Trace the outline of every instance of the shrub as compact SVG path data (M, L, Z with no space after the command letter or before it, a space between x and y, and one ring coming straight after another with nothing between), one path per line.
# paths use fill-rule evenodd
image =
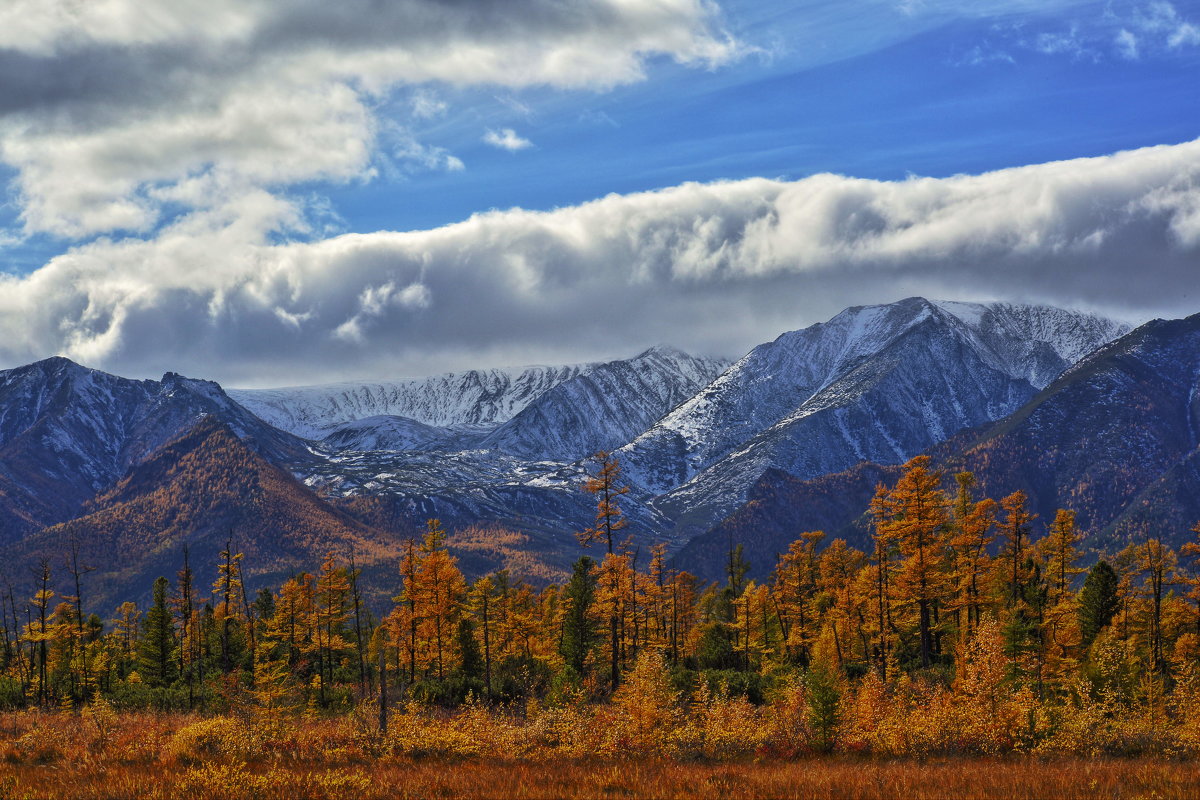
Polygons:
M263 736L253 725L239 719L227 717L214 717L197 721L185 726L175 733L166 747L166 754L174 757L185 763L197 763L216 758L233 758L245 761L263 757L265 752Z

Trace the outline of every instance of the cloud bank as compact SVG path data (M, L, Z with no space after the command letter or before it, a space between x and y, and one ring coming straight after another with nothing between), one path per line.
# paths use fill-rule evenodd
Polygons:
M791 182L763 179L679 186L648 193L616 195L552 212L493 211L435 230L346 235L313 242L275 244L266 232L299 224L294 207L261 190L240 196L235 206L181 219L150 240L96 241L63 254L29 276L0 278L0 360L9 366L57 353L126 375L154 375L168 368L246 386L421 374L471 366L616 357L662 340L701 352L733 355L780 332L825 318L848 304L886 301L917 293L933 297L1037 300L1143 316L1200 311L1200 145L1200 141L958 177L884 182L823 174Z

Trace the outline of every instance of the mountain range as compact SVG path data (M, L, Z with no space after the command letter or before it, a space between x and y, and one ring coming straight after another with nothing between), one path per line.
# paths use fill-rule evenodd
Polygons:
M668 541L676 566L716 579L730 542L741 542L760 575L799 532L817 528L863 543L862 514L877 482L892 480L898 464L926 452L947 472L970 468L991 497L1023 488L1044 520L1059 506L1075 508L1091 547L1107 550L1148 531L1185 529L1199 516L1200 460L1194 392L1200 367L1200 319L1149 322L1136 330L1097 315L1036 305L909 300L848 309L824 323L783 334L731 363L658 346L628 359L569 366L479 370L421 379L266 390L224 390L216 384L169 374L158 381L126 380L55 358L0 373L0 542L10 563L86 545L106 602L144 589L186 543L201 555L233 538L259 581L313 564L329 547L383 570L403 540L434 516L463 534L461 556L472 571L524 563L541 581L563 575L580 552L572 534L591 524L596 505L582 488L596 450L614 451L632 491L622 499L636 545Z
M948 477L963 469L975 473L979 495L998 498L1019 490L1025 492L1042 525L1060 508L1074 509L1091 558L1154 536L1176 547L1195 536L1189 531L1200 519L1200 314L1181 320L1154 320L1087 355L1015 412L995 422L960 432L927 450ZM711 562L733 542L743 543L749 561L765 572L800 530L824 530L861 547L867 546L868 527L864 513L878 483L894 481L899 469L862 462L850 469L805 480L777 470L764 473L750 491L749 501L704 534L693 538L675 557L678 564L710 578L720 574Z

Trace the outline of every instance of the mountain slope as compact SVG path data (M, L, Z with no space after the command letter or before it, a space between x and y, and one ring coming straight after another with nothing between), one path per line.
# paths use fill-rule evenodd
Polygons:
M313 570L325 552L354 553L361 564L380 564L398 555L398 545L394 538L375 530L328 506L292 477L257 454L213 416L203 416L194 427L153 452L114 487L91 502L84 516L45 529L5 548L6 556L27 564L45 556L55 562L76 542L80 547L80 561L98 569L88 579L90 601L103 608L132 593L146 593L157 575L174 575L180 564L183 545L188 545L196 569L211 567L228 539L244 554L246 574L267 580L279 578L294 570Z
M1124 332L1125 327L1104 318L1053 308L1007 304L932 303L917 297L891 304L848 308L827 322L781 335L774 341L755 348L709 385L618 452L631 479L654 494L673 490L792 414L804 416L806 407L838 405L837 388L816 396L839 381L861 381L865 363L916 326L932 323L962 343L978 362L1018 384L1039 389L1081 355ZM993 419L1012 410L1007 390L986 412ZM920 413L919 404L907 413ZM953 362L941 368L955 369Z
M673 348L654 347L631 359L614 361L590 367L582 373L548 390L481 441L480 446L502 450L518 457L571 462L591 455L600 450L611 450L631 440L715 378L729 363L721 361L694 357Z
M1025 491L1039 517L1039 531L1060 507L1074 510L1088 548L1109 553L1152 534L1177 545L1191 536L1187 531L1200 517L1200 314L1183 320L1150 322L1088 356L1010 416L976 429L965 431L928 451L947 476L964 469L976 473L979 494L999 498L1019 489ZM875 468L889 482L898 474L895 468L860 465L848 471L804 481L788 476L764 476L770 488L756 487L749 502L688 546L678 557L682 567L703 569L699 562L729 540L751 542L759 556L784 549L797 533L813 528L850 531L869 503L874 485L858 478ZM838 486L839 500L833 508L812 502L830 486Z
M403 417L391 415L379 415L342 423L329 430L321 440L322 444L334 450L367 451L397 451L433 449L445 446L460 439L453 431L428 425Z
M4 518L3 537L9 540L39 527L68 519L96 494L109 488L143 457L191 426L205 413L223 420L256 450L277 463L300 465L313 458L302 441L268 426L230 400L215 383L193 380L169 372L161 381L133 381L83 367L63 358L52 358L23 367L0 372L0 517Z
M768 469L781 469L802 479L844 470L860 461L897 464L960 431L1008 415L1036 394L1038 384L1069 366L1068 358L1122 330L1117 324L1096 317L1049 308L995 304L932 303L918 297L889 305L849 309L825 324L788 334L750 354L646 434L618 452L629 460L631 475L661 489L673 479L686 478L653 503L660 512L679 523L683 534L703 530L737 507L760 476ZM747 424L722 426L727 414ZM736 441L734 431L747 437Z
M1025 489L1044 518L1060 506L1075 509L1080 527L1092 533L1090 544L1109 548L1151 531L1164 538L1179 539L1200 517L1200 483L1196 474L1200 429L1200 315L1181 320L1150 322L1082 361L1013 416L984 431L949 442L936 452L950 464L979 472L981 488L995 494Z

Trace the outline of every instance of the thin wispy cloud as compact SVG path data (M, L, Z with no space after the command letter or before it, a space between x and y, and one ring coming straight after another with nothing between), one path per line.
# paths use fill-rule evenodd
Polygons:
M1200 44L1200 17L1194 19L1167 0L1148 2L1118 2L1106 3L1099 11L1086 3L1074 13L1067 13L1064 17L1022 21L999 27L995 41L975 45L972 52L1022 51L1080 61L1096 62L1111 58L1134 61L1147 57L1173 54ZM982 64L990 60L986 58L963 58L962 63Z

